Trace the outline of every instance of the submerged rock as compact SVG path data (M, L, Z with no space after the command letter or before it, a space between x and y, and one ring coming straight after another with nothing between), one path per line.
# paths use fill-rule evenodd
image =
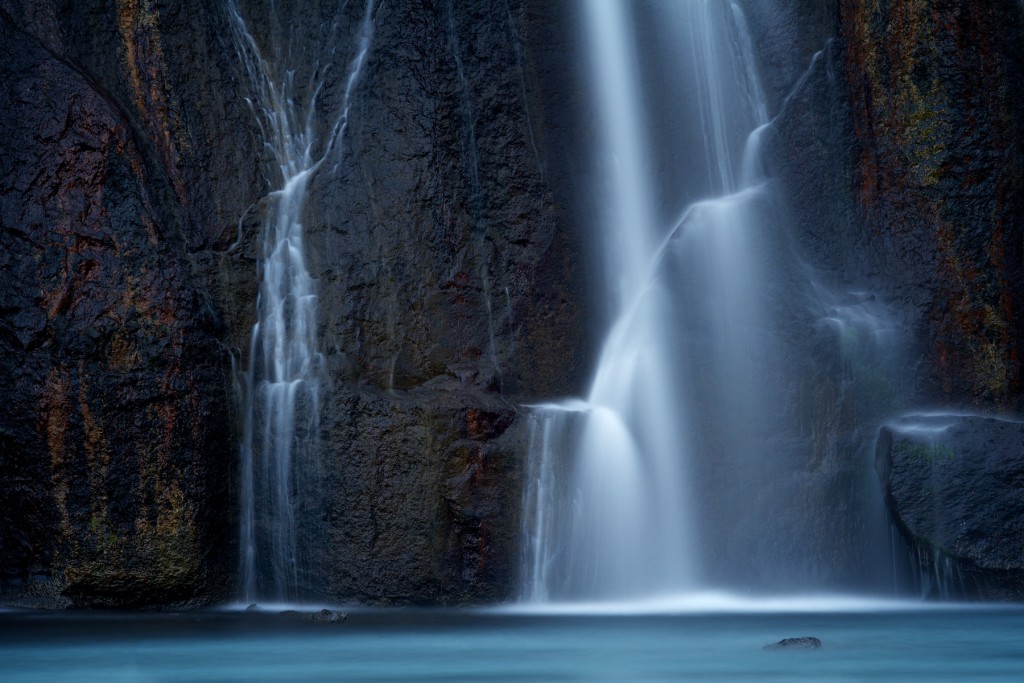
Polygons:
M780 649L799 650L821 649L821 643L819 638L806 636L800 637L785 638L775 643L768 644L763 647L764 650L776 650Z
M922 591L934 597L960 597L1019 600L1024 597L1024 459L1024 424L1000 419L964 416L928 416L908 418L882 428L877 444L876 463L892 519L910 547L922 581Z
M347 613L325 608L308 615L308 619L315 623L339 623L345 621L347 618Z
M277 613L276 616L281 618L301 620L316 623L337 623L344 622L347 618L347 613L341 611L324 608L319 611L310 612L293 609L285 610ZM246 611L254 611L251 606Z

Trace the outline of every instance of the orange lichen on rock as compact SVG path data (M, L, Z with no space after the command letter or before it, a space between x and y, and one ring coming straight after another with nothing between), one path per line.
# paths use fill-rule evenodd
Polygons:
M47 448L50 458L50 468L53 494L60 519L60 528L65 534L70 533L71 525L67 497L69 491L68 470L68 438L71 386L66 372L55 366L50 371L45 384L40 412L46 437Z
M840 10L855 135L859 151L854 168L861 214L869 233L875 235L880 257L891 269L908 271L914 286L930 288L932 294L925 340L932 358L925 361L947 400L1010 406L1019 385L1021 369L1015 349L1016 309L1015 265L1007 256L1008 245L1019 251L1006 222L1016 220L1006 198L1021 193L1020 161L1013 151L1015 132L1013 105L1004 85L1012 59L998 43L1001 10L986 3L949 3L930 0L840 0Z
M191 145L184 127L177 118L180 107L168 84L166 59L160 36L159 17L150 0L117 0L118 27L125 53L124 61L127 68L135 106L141 118L149 126L178 199L183 207L189 206L189 196L178 168L184 156L189 154Z

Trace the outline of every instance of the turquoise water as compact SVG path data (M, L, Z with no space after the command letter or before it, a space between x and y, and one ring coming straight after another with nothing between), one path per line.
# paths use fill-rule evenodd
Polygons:
M343 624L316 624L294 616L221 612L160 615L0 613L0 682L32 681L668 681L1024 681L1024 608L950 608L862 611L685 613L649 615L535 614L499 612L406 610L352 612ZM763 651L762 646L792 636L818 636L824 646L818 651Z

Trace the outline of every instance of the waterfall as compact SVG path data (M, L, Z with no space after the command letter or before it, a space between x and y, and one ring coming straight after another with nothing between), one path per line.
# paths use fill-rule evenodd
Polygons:
M786 379L772 298L779 287L776 188L762 175L761 140L770 120L746 20L738 4L716 0L654 3L643 8L621 0L581 2L586 27L598 143L593 151L598 179L595 233L602 249L614 313L586 399L534 406L524 509L521 599L530 603L557 600L621 600L736 586L790 587L782 577L812 575L818 566L799 567L790 544L801 544L811 535L797 500L800 466L773 444L775 431L784 432ZM675 121L675 138L688 144L671 150L652 127L642 66L652 64L679 78L679 100L662 103L661 117ZM678 186L664 188L659 169L679 165ZM634 24L642 18L665 37L641 33ZM680 197L687 205L674 220L666 218ZM634 43L632 35L644 35L645 43Z
M373 0L367 2L355 42L353 56L341 81L343 87L337 115L323 136L317 118L318 100L332 69L312 68L309 83L300 82L299 68L282 55L292 55L292 45L273 45L279 64L265 58L234 0L228 6L237 52L250 80L252 110L257 118L265 149L273 162L269 178L274 189L267 195L259 269L260 287L256 305L257 321L252 328L248 366L240 382L242 426L240 457L240 561L241 597L246 603L259 599L294 601L311 597L311 570L322 545L316 527L322 514L322 470L318 445L323 358L318 346L316 283L308 269L303 213L313 175L338 157L347 125L351 97L367 57L372 33ZM338 20L331 27L330 39L338 29Z

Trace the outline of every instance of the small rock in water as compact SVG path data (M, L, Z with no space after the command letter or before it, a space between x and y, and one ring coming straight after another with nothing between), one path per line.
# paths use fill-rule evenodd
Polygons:
M260 611L260 609L261 609L257 603L251 603L246 607L245 611L248 612Z
M347 618L347 613L328 609L326 608L309 615L309 619L315 623L337 623L345 621Z
M788 649L796 649L800 650L821 649L821 641L815 637L795 637L793 638L785 638L776 643L769 644L764 646L763 650Z

